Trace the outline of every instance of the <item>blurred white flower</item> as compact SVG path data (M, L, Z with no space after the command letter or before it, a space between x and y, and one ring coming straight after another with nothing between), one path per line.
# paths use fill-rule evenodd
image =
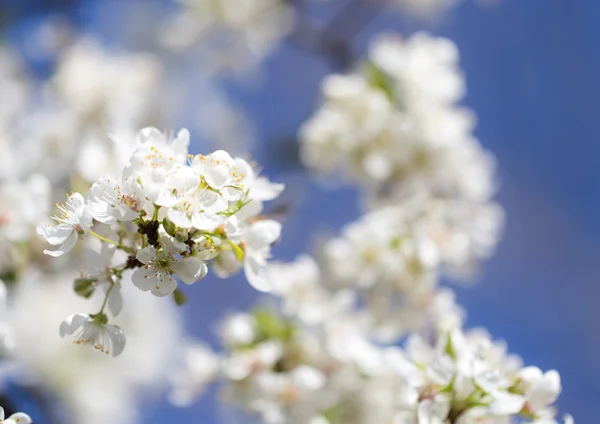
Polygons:
M140 126L146 123L140 121L147 112L149 102L154 101L155 89L161 70L160 62L151 55L110 52L102 47L96 40L89 38L81 38L66 51L60 59L58 68L53 78L53 83L58 95L70 109L74 110L83 120L103 118L115 124L122 122L134 126Z
M290 31L293 26L293 10L285 1L277 0L179 0L180 8L164 30L163 39L166 45L174 49L184 49L197 44L210 58L210 67L220 70L229 68L237 71L255 67L263 58L267 56Z
M88 302L73 293L71 283L77 275L73 273L44 273L29 271L21 280L14 294L8 313L8 322L14 330L15 348L10 358L19 366L24 384L37 384L48 389L66 409L75 424L100 424L108 422L123 424L137 422L138 408L142 399L150 395L157 395L167 388L168 379L172 371L172 365L180 358L183 332L181 318L173 302L165 302L152 296L141 296L130 280L130 272L125 276L122 289L125 308L111 324L118 325L127 335L127 348L117 358L110 358L66 342L57 335L57 328L64 317L76 310L86 308ZM151 315L160 316L160 320L147 320ZM161 340L161 349L156 349L156 340Z
M27 414L20 412L13 414L5 419L5 414L4 409L0 406L0 421L4 424L31 424L32 422L31 418Z
M339 176L360 186L370 204L398 204L415 195L462 200L468 205L488 202L495 192L493 159L471 135L474 119L471 112L457 105L464 95L464 83L462 74L458 68L458 50L450 40L433 37L424 33L418 33L406 39L391 35L380 36L371 43L368 63L351 75L331 75L323 81L323 105L300 130L302 160L307 166L333 177Z
M119 327L104 323L102 315L94 316L79 314L73 314L66 318L60 326L60 334L62 337L75 334L74 343L84 345L90 345L101 352L107 354L112 354L113 357L120 355L125 347L126 340L123 332Z
M37 233L45 239L50 245L59 245L59 249L52 251L44 250L44 254L57 257L72 250L78 239L86 235L91 228L93 219L89 208L81 194L77 192L67 196L67 201L63 206L56 205L60 214L52 217L57 223L53 225L42 225L37 228Z
M184 357L184 362L182 367L175 370L170 377L172 386L172 390L169 395L169 399L174 405L181 406L189 405L194 399L203 394L207 386L212 382L217 379L220 369L220 361L217 355L212 352L208 347L200 344L191 344L185 348Z
M244 266L245 274L250 284L255 288L260 291L266 292L271 290L271 287L266 270L267 265L267 261L271 256L271 245L279 239L281 231L281 224L273 220L259 220L248 227L244 236Z

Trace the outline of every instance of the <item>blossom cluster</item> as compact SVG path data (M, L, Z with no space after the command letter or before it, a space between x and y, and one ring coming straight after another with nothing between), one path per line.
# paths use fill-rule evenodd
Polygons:
M103 242L100 252L89 252L87 266L75 282L75 292L88 299L99 288L103 288L105 299L98 314L75 314L65 319L60 329L61 335L74 334L76 344L92 345L103 353L121 354L125 344L125 337L121 329L108 323L105 307L116 317L122 306L120 291L123 274L132 270L131 279L135 287L161 297L173 294L177 288L177 280L191 285L207 275L209 261L221 276L228 276L243 267L249 282L258 290L268 290L265 269L271 246L279 237L281 228L279 222L261 217L263 202L277 198L283 187L257 175L252 165L242 158L233 158L223 150L207 155L188 155L189 133L184 129L171 139L154 128L145 128L136 136L137 147L121 174L102 177L93 184L85 197L77 192L67 195L66 203L58 207L58 214L53 217L54 223L38 227L38 234L57 249L43 252L56 258L71 251L79 240L92 236Z
M188 348L187 367L183 373L173 375L176 386L171 399L177 404L188 404L212 382L222 378L226 383L221 387L221 398L266 423L319 424L391 422L398 423L450 423L473 424L483 422L511 422L513 418L535 423L556 423L554 404L561 390L560 377L555 370L544 372L535 367L523 367L520 358L508 354L503 342L493 341L484 330L464 331L457 327L440 332L429 340L415 333L401 347L380 345L373 343L352 316L342 314L317 326L309 326L292 317L284 317L269 309L258 309L250 313L231 315L221 324L219 333L224 351L220 356L201 344ZM565 416L565 423L573 423L571 416Z
M322 272L322 284L329 289L350 288L358 293L375 332L380 338L392 342L427 324L433 309L448 296L438 296L439 282L442 276L463 279L473 276L482 261L492 255L502 230L503 211L495 202L494 161L472 135L474 120L473 113L457 103L464 94L464 80L458 68L458 50L450 40L419 33L405 40L393 35L378 36L371 44L367 59L359 71L346 75L328 76L323 85L323 104L301 130L302 159L310 168L328 176L337 174L362 188L367 213L345 227L340 236L323 242L317 256Z
M189 107L172 93L193 91L185 68L153 53L110 52L87 36L69 40L61 50L52 76L44 84L31 79L17 57L0 44L0 148L0 201L0 355L3 360L0 379L18 377L53 393L78 423L135 423L135 400L170 380L172 402L178 405L190 404L212 383L220 383L222 401L267 424L395 424L558 423L555 402L562 388L558 373L525 366L482 330L463 330L465 312L440 280L470 277L493 252L502 229L503 212L495 202L494 160L473 136L474 114L460 105L465 87L456 46L449 40L419 33L406 39L390 34L378 37L370 46L367 59L349 74L326 77L320 107L300 132L302 161L312 171L359 186L366 214L344 227L338 236L322 241L313 256L301 255L291 263L269 263L271 245L280 237L281 224L262 215L264 202L275 199L284 187L262 178L254 164L220 150L207 155L188 155L189 133L164 134L153 128L132 132L149 124L162 125L180 108ZM145 25L147 29L166 28L162 41L170 47L209 53L209 68L247 69L269 54L293 29L292 2L281 0L180 0L179 11L167 25ZM260 291L271 291L270 306L228 316L218 327L221 352L195 342L181 350L182 320L173 306L186 302L178 283L193 284L207 276L210 268L221 278L243 269L250 284ZM238 114L216 101L211 119L200 119L204 134L239 144ZM436 18L458 0L393 0L386 4L413 16ZM65 314L96 301L99 312L72 314L60 324L59 334L119 358L117 362L62 342L52 330ZM43 251L33 236L38 223L47 221L49 199L74 189L51 221L36 230L53 248ZM0 407L0 423L31 423L30 417L20 412L5 419ZM184 361L175 373L170 366L177 360ZM169 66L178 69L169 81ZM170 294L176 302L161 301ZM140 296L140 289L155 296Z
M363 309L367 313L378 336L388 341L394 341L412 331L418 330L426 324L432 311L445 296L440 297L439 282L442 276L458 277L460 281L472 276L480 261L490 256L495 246L500 229L498 224L501 211L494 207L484 210L466 210L454 209L456 205L450 200L438 200L434 202L417 203L418 207L411 209L411 204L378 209L347 225L340 236L324 242L318 256L322 269L321 284L331 290L349 288L360 294ZM463 215L447 215L460 211Z
M109 51L86 35L72 40L57 50L56 67L48 80L38 80L30 72L21 52L0 43L0 90L3 100L0 110L0 197L3 206L0 216L0 381L6 390L8 381L50 394L59 408L67 411L73 423L98 424L106 422L132 423L136 421L137 400L164 386L168 365L177 355L173 348L152 349L158 336L168 346L176 346L183 331L179 313L173 302L165 302L151 296L141 296L130 280L131 269L123 273L120 292L127 307L111 323L126 330L128 347L118 361L109 361L103 356L85 352L58 338L57 328L62 319L74 311L89 307L88 300L75 294L71 286L84 262L97 263L100 252L108 256L111 249L101 249L99 240L88 236L80 242L83 251L54 260L42 253L44 241L36 235L36 227L47 220L54 199L62 198L67 190L79 190L103 175L121 172L135 148L136 137L126 137L128 127L140 128L151 121L162 125L161 113L155 106L164 108L166 96L161 96L161 103L152 100L159 82L158 62L154 55ZM118 308L119 297L110 295L108 309ZM118 250L113 253L114 261L127 259L127 254ZM52 19L44 23L45 30L57 31ZM146 319L150 313L161 317L160 321ZM114 134L113 140L105 136L107 132ZM47 46L48 37L39 47ZM13 400L11 391L5 395Z
M457 48L448 40L421 33L405 40L389 35L375 39L365 63L353 74L328 76L323 83L323 103L300 131L302 159L306 165L326 178L337 177L360 187L366 214L345 226L339 236L321 241L313 257L304 254L291 263L271 263L268 268L270 288L276 298L275 307L229 316L220 326L221 353L216 353L204 345L191 345L181 371L173 376L172 402L186 405L214 382L220 382L222 399L264 423L319 424L392 422L399 424L459 424L527 422L557 424L555 402L561 390L560 377L556 371L543 372L535 367L524 367L518 357L507 354L505 344L493 340L484 330L463 330L465 311L456 303L453 291L440 285L441 279L462 280L472 278L480 263L492 255L502 230L503 211L495 202L494 161L473 136L474 115L458 104L464 93L464 80L458 68ZM563 417L566 424L574 422L570 416Z
M237 70L255 67L265 57L275 49L281 40L287 36L293 26L294 13L287 1L278 0L179 0L180 10L169 23L164 35L164 43L175 50L188 49L195 46L200 48L205 55L211 58L210 65L218 70L227 69Z
M472 135L475 119L471 111L456 104L464 96L464 81L458 66L458 49L450 40L420 32L406 39L390 34L379 36L371 43L366 61L358 71L347 75L330 75L323 81L323 104L300 131L302 159L307 166L322 174L337 174L362 188L373 202L397 202L417 193L472 202L487 202L495 191L493 159Z
M0 381L25 382L50 393L69 414L74 423L137 422L137 400L163 388L170 365L179 355L173 348L152 349L157 336L168 346L176 346L184 332L180 313L173 302L165 302L150 296L140 296L131 279L134 269L125 269L120 276L110 277L108 272L96 282L88 282L111 267L122 267L130 255L91 236L78 237L77 250L56 260L42 253L44 240L36 235L36 226L47 221L54 201L73 191L84 193L94 181L105 175L119 176L139 144L137 130L151 124L162 127L177 110L174 105L198 114L197 127L206 150L225 146L229 152L247 152L253 129L239 123L247 117L233 111L227 99L214 87L206 85L193 91L194 102L188 101L192 91L177 88L206 77L195 73L194 78L181 78L178 61L164 61L156 51L113 50L88 34L79 34L64 26L67 22L58 17L40 21L41 25L29 33L29 43L53 62L50 76L43 79L31 72L26 61L26 49L0 44L0 89L3 99L0 111L0 195L3 205L0 220L0 286L7 289L0 308ZM115 313L109 322L127 333L127 348L116 361L107 362L105 356L84 352L58 338L56 327L66 315L90 306L99 308L107 295L106 309ZM101 227L100 235L117 242L121 226L115 231L96 222L92 230ZM223 276L239 263L229 259L223 271L213 268ZM107 279L120 282L109 294ZM73 317L69 321L90 325L89 320ZM89 300L82 296L93 289L99 293ZM144 319L149 313L161 317L160 322ZM127 224L129 233L136 233L136 224ZM110 328L119 343L120 331ZM73 279L76 285L78 296L72 291ZM229 256L224 252L219 258L226 260ZM182 292L176 298L183 302Z

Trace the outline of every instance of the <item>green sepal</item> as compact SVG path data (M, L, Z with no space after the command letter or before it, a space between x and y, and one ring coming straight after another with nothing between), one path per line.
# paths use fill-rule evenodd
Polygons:
M173 293L173 299L176 305L178 306L182 306L188 303L188 299L184 292L179 289L176 289Z
M167 233L171 236L175 236L175 235L177 231L177 226L167 218L165 217L162 222L163 226L163 227Z
M93 294L95 290L96 286L96 279L83 278L75 279L73 287L76 294L84 298L89 299Z

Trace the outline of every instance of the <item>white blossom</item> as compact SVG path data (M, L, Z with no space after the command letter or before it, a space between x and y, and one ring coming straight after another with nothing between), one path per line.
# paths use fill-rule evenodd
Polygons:
M91 212L94 218L102 223L109 224L121 221L125 222L135 220L143 209L146 203L145 193L139 183L131 178L120 183L118 178L105 178L100 179L93 184L88 195Z
M5 419L5 414L4 409L0 406L0 421L4 424L32 424L32 419L26 414L21 412L15 413L11 415Z
M193 284L207 275L207 266L203 261L195 257L178 257L179 251L178 247L171 242L168 238L164 237L161 240L161 247L159 251L153 246L149 246L138 251L135 257L144 265L136 270L132 276L133 283L140 289L144 291L150 291L157 296L165 296L172 293L177 288L177 283L172 275L177 273L177 277L185 284Z
M169 395L169 398L172 403L179 406L188 405L197 397L203 393L208 385L217 378L220 370L220 363L219 359L210 349L203 345L199 344L192 344L185 349L183 366L175 371L171 377L171 382L173 389Z
M78 239L84 236L90 229L92 225L92 217L91 212L83 196L79 193L73 193L67 197L66 203L62 206L56 205L60 214L52 217L57 223L53 225L39 226L37 230L38 234L44 238L51 245L59 245L59 249L52 251L44 250L44 254L57 257L72 250Z
M271 289L266 270L267 261L271 255L271 245L279 239L281 231L281 224L273 220L259 220L249 226L244 235L244 270L250 284L259 291L268 291Z
M189 48L197 44L203 52L211 58L211 66L217 70L230 69L236 71L255 67L259 61L268 55L289 32L293 24L293 10L282 0L223 0L219 1L209 0L179 0L180 8L164 31L163 39L166 45L177 50Z
M84 345L90 345L101 352L107 354L112 354L113 357L120 355L125 347L126 340L123 332L119 327L112 325L108 325L104 323L101 316L94 317L82 314L75 314L66 318L60 326L60 333L61 337L75 334L74 343Z

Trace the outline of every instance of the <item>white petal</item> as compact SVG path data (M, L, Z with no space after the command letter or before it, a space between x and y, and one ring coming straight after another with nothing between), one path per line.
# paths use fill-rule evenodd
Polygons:
M175 264L172 267L180 281L186 284L193 284L201 279L206 276L208 270L206 264L201 260L192 256L187 258L183 259Z
M123 331L119 327L111 325L107 325L105 329L112 343L112 356L115 357L121 354L125 347L126 343L126 339Z
M228 182L229 178L229 169L224 165L218 165L210 163L205 164L204 176L209 186L215 189L220 189Z
M246 242L248 247L252 249L261 249L269 246L277 240L281 233L281 224L277 221L266 219L268 220L262 220L252 224L247 234Z
M174 292L177 287L177 281L173 277L173 276L165 272L159 274L158 281L155 286L152 290L152 294L159 297L163 297L169 295Z
M61 324L59 329L59 333L61 337L72 334L79 328L83 326L86 323L90 321L90 316L83 314L73 314L66 318Z
M148 268L143 267L136 269L132 275L132 281L134 285L143 291L149 291L154 289L157 284L158 280L155 274L155 270L152 268Z
M490 412L494 415L511 415L519 413L522 409L525 404L525 398L519 395L507 393L496 393L496 399L490 406Z
M539 411L555 402L561 391L561 382L559 372L552 370L544 374L543 378L535 383L532 387L529 396L528 403L534 411Z
M205 212L213 214L226 210L228 208L228 204L222 196L214 192L206 191L202 194L201 199L203 203L203 208Z
M249 283L257 290L263 292L267 292L271 291L271 285L267 277L267 274L265 264L260 262L256 258L247 256L244 262L244 269L246 277Z
M174 237L167 235L165 236L161 236L159 240L163 247L163 251L169 252L167 254L173 255L174 253L178 253L187 250L187 245L184 243L178 240Z
M225 218L221 216L217 215L210 214L204 213L195 213L192 218L193 227L199 230L212 231L224 222Z
M140 130L136 137L137 139L137 144L162 144L164 141L164 136L159 130L154 127L146 127Z
M94 203L90 205L90 210L93 218L102 223L109 224L115 223L118 219L111 213L116 210L107 203Z
M167 217L176 225L181 228L187 229L188 228L192 228L193 226L192 220L188 217L186 213L175 209L169 209L167 213Z
M13 414L7 419L6 424L13 424L11 423L20 424L30 424L32 423L32 419L26 414L21 412Z
M156 257L156 248L152 246L150 246L139 250L136 255L136 259L145 264L147 264L153 259Z
M111 291L109 296L107 305L110 311L113 316L117 316L122 309L123 304L123 300L120 288L117 284Z
M325 384L326 380L324 375L318 370L312 367L308 366L298 366L292 373L292 377L294 381L295 385L307 391L311 391L320 390Z
M73 209L78 211L84 209L85 207L85 199L82 194L78 193L79 192L74 192L69 196L69 200L73 207Z
M183 128L177 134L176 138L172 141L171 148L174 152L176 156L176 160L182 163L186 161L188 154L188 149L190 141L190 134L187 129Z
M75 245L78 239L78 235L76 232L72 232L72 234L66 240L63 245L58 248L58 249L54 251L46 250L45 249L43 253L50 256L57 257L62 256L62 255L71 251Z
M283 184L270 182L267 178L263 177L259 177L254 180L252 184L250 193L250 197L257 200L266 201L272 200L278 197L286 186Z
M65 242L67 239L74 231L72 226L65 224L61 224L54 226L50 226L46 225L37 227L37 234L43 237L49 244L54 245L59 245Z

